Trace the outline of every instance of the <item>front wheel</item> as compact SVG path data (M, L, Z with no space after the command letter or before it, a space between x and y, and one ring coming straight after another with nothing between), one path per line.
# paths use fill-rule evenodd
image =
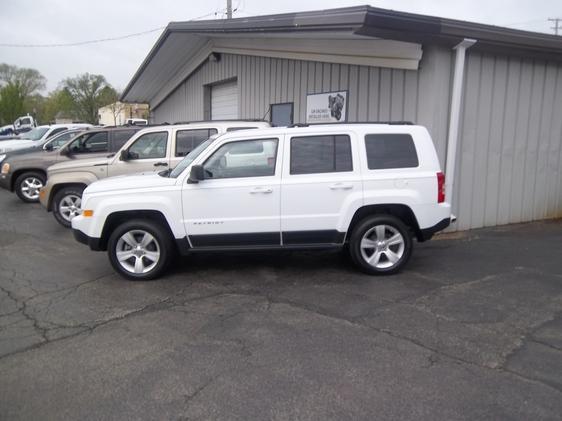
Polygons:
M350 238L350 253L353 261L364 272L375 275L390 274L398 272L407 262L411 256L413 245L412 236L407 226L399 219L390 215L380 215L365 219L356 226Z
M53 213L57 221L63 226L67 228L71 228L71 220L81 212L81 198L85 187L81 186L68 186L70 187L65 187L56 193L53 199Z
M24 202L28 203L39 202L39 190L44 186L45 182L45 176L38 172L28 172L19 176L16 180L14 186L15 192L18 197Z
M135 220L121 224L115 229L108 240L108 255L113 268L121 275L130 280L149 280L157 278L165 271L173 255L173 243L170 234L160 224L146 220Z

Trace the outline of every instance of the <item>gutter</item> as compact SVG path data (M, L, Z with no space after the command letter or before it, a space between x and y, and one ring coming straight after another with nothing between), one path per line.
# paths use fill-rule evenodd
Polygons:
M452 204L456 160L457 156L458 133L460 117L460 110L463 91L463 84L465 61L465 56L466 50L478 42L474 39L466 38L458 44L452 49L456 51L455 58L455 63L451 99L451 109L449 119L449 126L447 142L447 146L446 167L445 172L446 176L445 187L445 198Z

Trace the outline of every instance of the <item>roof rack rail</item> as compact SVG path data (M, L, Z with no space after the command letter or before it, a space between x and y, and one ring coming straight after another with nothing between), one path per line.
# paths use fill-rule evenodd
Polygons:
M174 125L186 124L203 123L207 123L228 122L267 122L266 120L262 119L219 119L217 120L204 120L184 121L180 121L172 123Z
M339 122L317 123L295 123L287 127L291 128L306 127L312 126L329 125L337 125L350 124L354 125L375 124L398 125L414 125L415 123L408 121L364 121L362 122Z

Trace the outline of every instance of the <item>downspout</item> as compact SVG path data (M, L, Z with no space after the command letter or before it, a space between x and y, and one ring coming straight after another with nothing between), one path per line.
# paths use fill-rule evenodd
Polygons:
M446 200L452 204L456 157L461 103L463 91L463 80L465 61L465 54L466 50L476 43L476 40L466 38L453 48L456 52L452 91L451 96L451 108L447 144L446 168L445 171L446 178L445 183L445 194Z

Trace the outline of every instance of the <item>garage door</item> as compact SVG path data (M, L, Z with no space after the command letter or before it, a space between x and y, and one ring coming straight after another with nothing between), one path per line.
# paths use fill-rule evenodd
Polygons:
M211 117L213 120L234 119L238 119L238 98L237 81L211 86Z

